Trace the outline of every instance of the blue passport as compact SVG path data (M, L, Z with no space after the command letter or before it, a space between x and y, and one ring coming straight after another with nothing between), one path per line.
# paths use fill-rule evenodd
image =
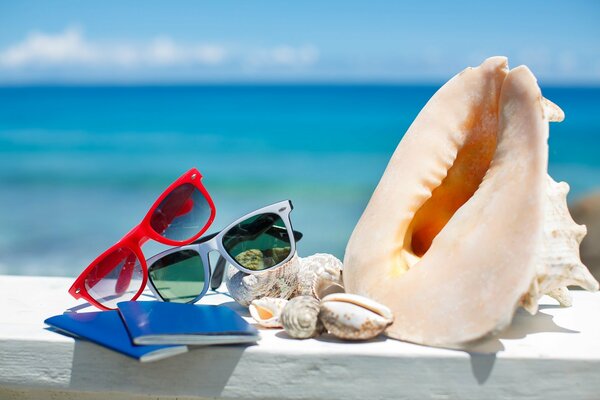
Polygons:
M60 333L79 338L85 339L143 362L155 361L164 358L183 353L187 351L187 347L180 345L134 345L117 310L109 311L82 313L67 313L50 317L43 322L56 329Z
M171 344L204 345L248 343L256 342L260 338L257 330L234 311L224 306L210 305L202 305L149 301L130 301L118 303L118 309L134 344Z

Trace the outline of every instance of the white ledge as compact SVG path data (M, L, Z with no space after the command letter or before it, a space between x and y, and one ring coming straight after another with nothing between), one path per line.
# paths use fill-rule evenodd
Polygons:
M75 301L66 293L72 279L63 278L0 276L1 309L0 320L0 398L104 398L111 392L111 399L130 398L155 398L318 399L328 398L359 399L531 399L600 398L600 294L574 292L574 307L561 309L550 299L544 297L539 313L533 317L519 310L509 330L479 346L477 352L455 351L425 347L383 338L365 343L342 343L328 336L302 341L290 339L279 330L263 330L260 344L252 346L220 346L191 349L189 353L153 363L144 364L85 341L77 341L44 329L43 319L84 303ZM245 312L223 293L206 296L203 302L213 304L225 303L238 311Z

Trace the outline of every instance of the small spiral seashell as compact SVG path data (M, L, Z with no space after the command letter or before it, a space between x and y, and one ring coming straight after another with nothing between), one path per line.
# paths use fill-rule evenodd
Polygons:
M299 296L290 300L285 307L281 315L281 322L287 334L292 337L298 339L304 339L317 336L323 332L323 326L318 317L320 309L318 300L310 296Z

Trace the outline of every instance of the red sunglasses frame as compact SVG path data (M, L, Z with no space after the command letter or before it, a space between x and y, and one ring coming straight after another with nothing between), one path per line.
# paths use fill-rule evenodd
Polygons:
M148 280L148 273L147 264L141 248L144 243L151 239L164 244L174 246L179 246L188 244L198 239L210 226L213 222L216 214L216 209L213 200L201 181L202 175L196 168L192 168L187 172L176 180L159 196L140 223L132 229L116 243L101 254L79 275L67 292L76 299L82 298L99 309L108 310L112 309L105 306L92 297L88 292L85 286L85 281L91 271L95 269L99 263L119 249L125 248L131 250L135 255L139 261L143 272L143 278L141 287L131 300L136 300L144 290ZM186 183L192 184L202 193L210 208L211 212L208 220L203 228L194 236L184 241L171 240L161 236L151 227L150 222L155 210L167 196L177 188Z

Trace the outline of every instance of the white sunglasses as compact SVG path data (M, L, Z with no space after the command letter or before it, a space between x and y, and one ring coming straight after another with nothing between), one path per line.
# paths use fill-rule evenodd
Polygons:
M209 288L215 289L221 284L227 262L244 273L254 274L278 268L291 260L296 251L296 241L302 237L302 233L293 231L289 214L293 208L291 201L286 200L256 210L238 219L221 231L201 238L192 244L169 249L154 256L147 260L150 288L157 298L163 301L189 303L195 302L205 295ZM212 273L210 267L209 254L216 250L220 256Z

